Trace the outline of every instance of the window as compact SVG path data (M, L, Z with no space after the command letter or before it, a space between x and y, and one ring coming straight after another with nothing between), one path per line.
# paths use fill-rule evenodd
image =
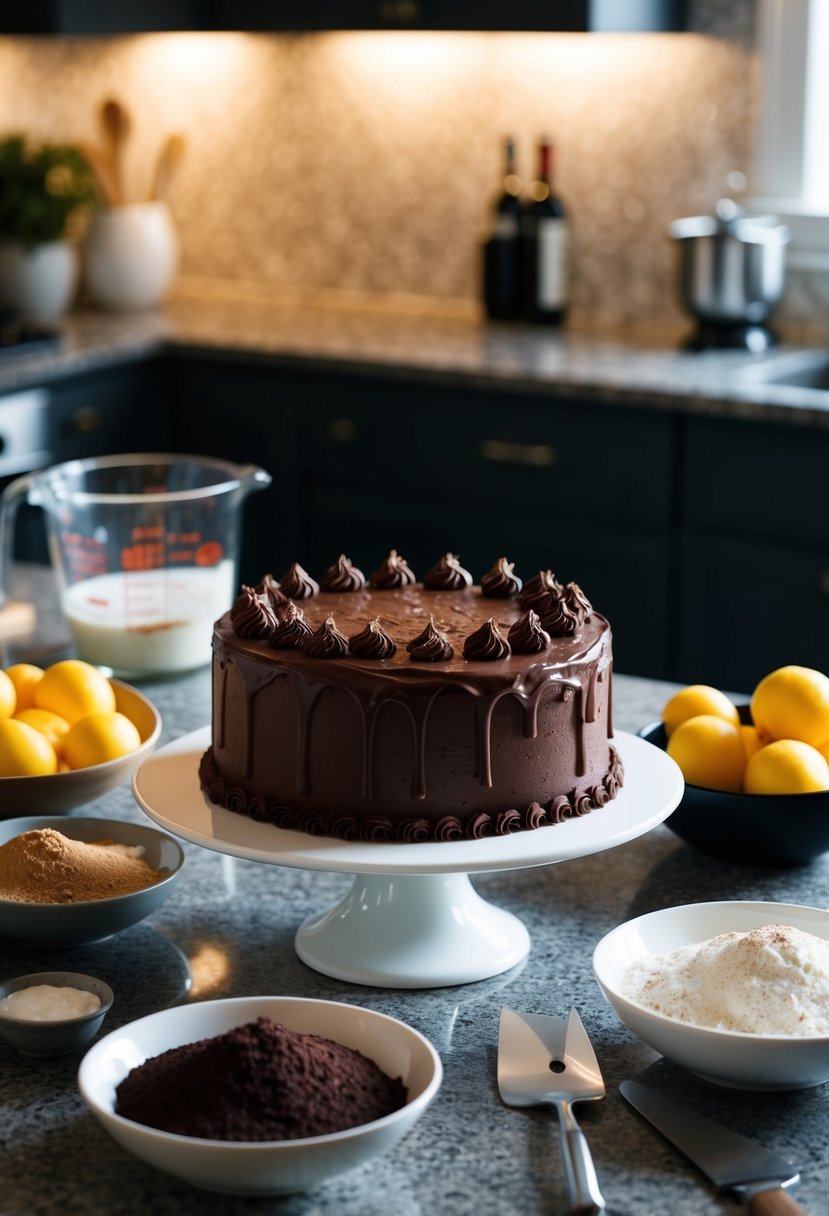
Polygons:
M757 197L753 201L753 208L773 211L787 222L792 232L789 263L807 269L829 269L829 125L829 73L825 70L829 57L829 0L759 0L761 69L763 73L756 178Z

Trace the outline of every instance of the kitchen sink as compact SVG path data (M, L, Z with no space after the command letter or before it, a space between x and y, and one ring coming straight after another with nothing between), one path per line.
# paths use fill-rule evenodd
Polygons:
M746 371L746 378L753 382L829 393L829 350L821 348L812 350L794 352L771 356L761 364Z

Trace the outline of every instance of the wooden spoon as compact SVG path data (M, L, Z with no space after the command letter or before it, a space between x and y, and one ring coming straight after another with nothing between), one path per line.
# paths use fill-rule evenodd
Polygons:
M186 140L181 134L170 134L164 141L159 151L149 198L153 200L160 200L166 197L169 186L186 153Z
M116 203L117 190L112 177L108 158L99 147L83 141L78 146L89 165L96 183L103 204L110 207Z
M123 149L132 125L129 113L124 105L116 99L109 98L101 104L100 121L104 142L105 154L115 192L114 203L125 203L123 172Z

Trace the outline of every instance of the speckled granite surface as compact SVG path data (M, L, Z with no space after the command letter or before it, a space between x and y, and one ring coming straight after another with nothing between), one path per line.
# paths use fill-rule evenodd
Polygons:
M74 374L152 356L162 350L229 353L241 359L262 359L284 364L379 372L435 382L566 395L577 399L829 427L829 392L770 384L763 377L783 360L796 362L814 353L789 345L761 357L733 351L692 354L678 349L688 326L599 334L583 329L556 332L525 326L484 323L472 311L438 306L431 312L362 299L360 304L273 297L259 290L193 284L181 288L163 312L128 317L78 311L64 322L59 348L35 355L16 355L0 360L0 394Z
M432 1039L445 1064L445 1082L434 1104L395 1151L306 1195L256 1201L209 1195L179 1184L133 1160L92 1120L76 1089L77 1058L32 1061L0 1043L0 1140L2 1150L0 1211L6 1216L191 1216L266 1216L532 1216L565 1211L565 1197L552 1113L506 1109L497 1098L495 1056L500 1007L559 1013L576 1004L592 1037L609 1092L606 1101L579 1108L611 1216L697 1216L738 1211L734 1201L720 1197L670 1148L625 1107L617 1092L619 1080L648 1070L650 1078L796 1161L804 1175L799 1197L807 1212L820 1213L829 1187L829 1088L763 1096L715 1088L664 1062L618 1023L591 976L591 951L606 931L635 914L678 903L728 898L780 900L825 906L829 900L829 859L792 871L756 870L709 861L662 827L613 851L552 866L475 876L475 886L485 898L521 917L533 944L526 963L499 977L463 987L405 991L358 987L327 978L303 966L293 950L293 935L303 919L333 903L349 885L345 876L239 861L186 843L187 864L173 897L145 922L107 942L64 954L0 944L0 975L67 964L110 981L117 996L105 1030L178 1000L270 993L350 1001L405 1019ZM164 715L163 743L201 726L209 720L209 673L204 670L181 680L143 686ZM621 675L614 686L618 729L633 732L657 714L671 686ZM141 821L143 816L126 787L78 812ZM48 612L40 618L54 644L63 636ZM24 577L15 587L21 594L32 582Z

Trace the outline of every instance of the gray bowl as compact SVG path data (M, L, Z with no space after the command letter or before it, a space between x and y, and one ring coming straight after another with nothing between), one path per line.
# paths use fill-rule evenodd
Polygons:
M103 940L141 921L162 904L172 892L184 862L184 852L177 840L156 828L117 820L67 817L28 817L0 822L0 845L29 830L52 828L73 839L88 842L107 838L119 843L144 846L144 859L153 869L167 871L166 877L142 890L111 898L73 903L36 904L0 899L0 937L22 944L43 947L76 946Z
M114 1000L113 990L101 980L84 974L61 971L28 974L0 983L0 1000L16 992L38 985L50 985L54 987L71 987L92 993L100 998L101 1004L98 1010L76 1017L52 1021L37 1021L0 1015L0 1034L23 1054L42 1057L69 1053L84 1048L97 1034Z

